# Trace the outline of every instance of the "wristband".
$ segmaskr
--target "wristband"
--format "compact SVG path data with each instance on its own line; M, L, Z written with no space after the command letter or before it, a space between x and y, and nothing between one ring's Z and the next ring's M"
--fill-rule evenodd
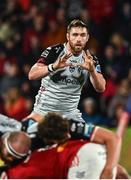
M53 64L49 64L48 67L48 72L51 73L55 72L55 69L53 68Z

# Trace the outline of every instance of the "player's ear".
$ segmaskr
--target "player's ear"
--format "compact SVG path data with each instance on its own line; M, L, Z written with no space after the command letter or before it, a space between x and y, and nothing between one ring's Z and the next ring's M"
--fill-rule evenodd
M69 33L67 31L66 36L68 42L69 40Z
M90 36L89 35L88 33L87 35L87 43L88 41Z

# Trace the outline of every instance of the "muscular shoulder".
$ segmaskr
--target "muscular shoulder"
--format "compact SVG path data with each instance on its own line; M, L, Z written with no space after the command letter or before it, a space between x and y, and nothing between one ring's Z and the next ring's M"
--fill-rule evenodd
M44 59L44 64L48 65L49 64L54 63L64 49L64 45L62 44L58 44L51 46L45 49L42 53L40 57L40 58Z

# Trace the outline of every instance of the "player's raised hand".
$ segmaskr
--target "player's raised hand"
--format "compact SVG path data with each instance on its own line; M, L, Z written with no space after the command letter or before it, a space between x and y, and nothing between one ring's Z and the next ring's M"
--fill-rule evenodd
M94 63L93 57L90 53L88 49L87 51L83 53L84 63L78 63L78 66L80 66L84 69L88 70L89 72L93 72L95 69L95 65L94 67L95 61Z
M54 69L58 69L68 66L72 65L68 63L67 64L67 60L72 56L72 53L67 53L69 54L65 54L58 59L53 65Z

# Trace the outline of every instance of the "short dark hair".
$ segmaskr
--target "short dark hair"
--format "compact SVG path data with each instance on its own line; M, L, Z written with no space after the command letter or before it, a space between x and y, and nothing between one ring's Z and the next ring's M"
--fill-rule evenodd
M50 112L45 115L43 120L38 124L38 133L39 137L43 139L44 140L46 144L51 144L55 141L53 140L60 141L61 141L66 138L69 131L69 123L67 119L62 117L61 115L57 113Z
M69 32L70 31L72 27L83 27L84 29L84 26L87 30L88 32L88 28L86 24L82 21L78 19L74 19L74 21L73 19L67 27L67 32Z

